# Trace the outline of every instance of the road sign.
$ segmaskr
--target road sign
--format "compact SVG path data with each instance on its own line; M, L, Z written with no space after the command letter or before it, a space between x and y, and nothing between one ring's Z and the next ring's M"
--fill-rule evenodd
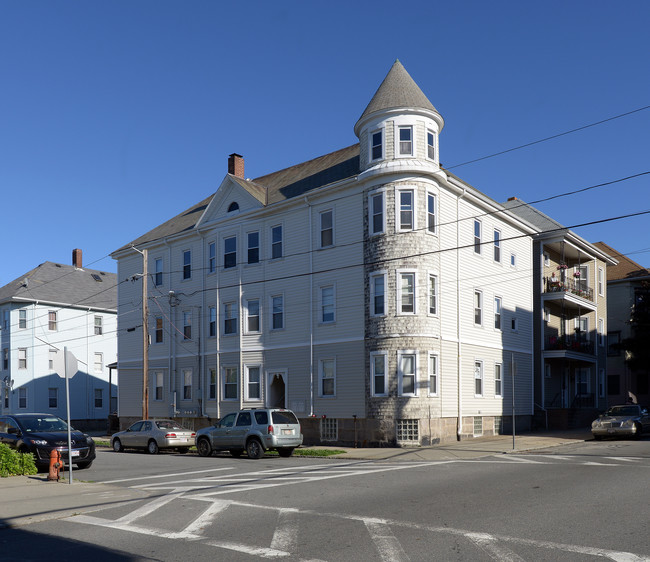
M64 378L66 377L71 378L78 372L78 362L73 353L67 350L67 347L62 353L58 350L53 359L53 369L60 377Z

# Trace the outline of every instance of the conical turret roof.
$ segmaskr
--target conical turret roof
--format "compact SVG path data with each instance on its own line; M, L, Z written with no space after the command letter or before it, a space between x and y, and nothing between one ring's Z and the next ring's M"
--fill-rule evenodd
M396 108L405 108L407 107L424 109L439 113L409 74L399 60L396 60L389 72L379 87L355 126L355 131L361 121L362 121L369 115L376 112Z

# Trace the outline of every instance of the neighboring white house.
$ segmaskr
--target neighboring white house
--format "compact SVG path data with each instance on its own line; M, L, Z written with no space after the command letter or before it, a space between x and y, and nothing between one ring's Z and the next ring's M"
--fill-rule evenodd
M81 268L81 250L73 250L73 266L45 262L14 281L0 288L0 413L44 412L66 417L65 380L53 371L58 357L66 347L77 358L79 371L70 381L71 420L78 426L83 428L104 427L110 412L110 397L117 397L116 374L112 378L107 365L116 362L117 342L117 322L116 315L117 291L116 274ZM113 398L113 411L117 405Z
M228 172L215 194L114 252L120 279L135 278L144 270L140 250L148 250L149 415L174 416L197 428L240 407L284 406L300 416L307 442L382 444L422 444L495 433L511 423L514 373L517 422L522 429L530 427L533 411L533 253L531 236L537 229L440 166L439 155L443 118L397 60L354 127L360 143L254 180L245 179L243 157L231 154ZM142 414L143 353L141 323L142 282L119 285L118 298L120 419L122 427Z

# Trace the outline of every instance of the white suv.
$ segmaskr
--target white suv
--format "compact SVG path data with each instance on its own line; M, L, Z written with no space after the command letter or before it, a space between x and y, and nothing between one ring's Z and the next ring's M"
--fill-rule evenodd
M214 450L229 450L233 457L239 457L245 449L250 459L260 459L266 450L277 450L280 456L285 457L291 456L294 449L302 444L303 439L300 424L294 413L290 410L270 408L246 409L225 415L215 425L198 430L196 434L196 445L199 456L210 456Z

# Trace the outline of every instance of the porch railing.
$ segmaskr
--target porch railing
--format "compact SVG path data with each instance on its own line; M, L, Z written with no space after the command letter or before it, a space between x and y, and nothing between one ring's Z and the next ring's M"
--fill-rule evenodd
M567 336L551 336L546 339L545 350L562 350L575 351L583 353L592 354L594 353L594 343L590 341L585 340L584 337L572 336L565 335Z
M562 292L567 292L582 298L592 301L594 301L594 293L593 288L589 287L585 282L578 280L553 281L549 277L546 281L545 293Z

